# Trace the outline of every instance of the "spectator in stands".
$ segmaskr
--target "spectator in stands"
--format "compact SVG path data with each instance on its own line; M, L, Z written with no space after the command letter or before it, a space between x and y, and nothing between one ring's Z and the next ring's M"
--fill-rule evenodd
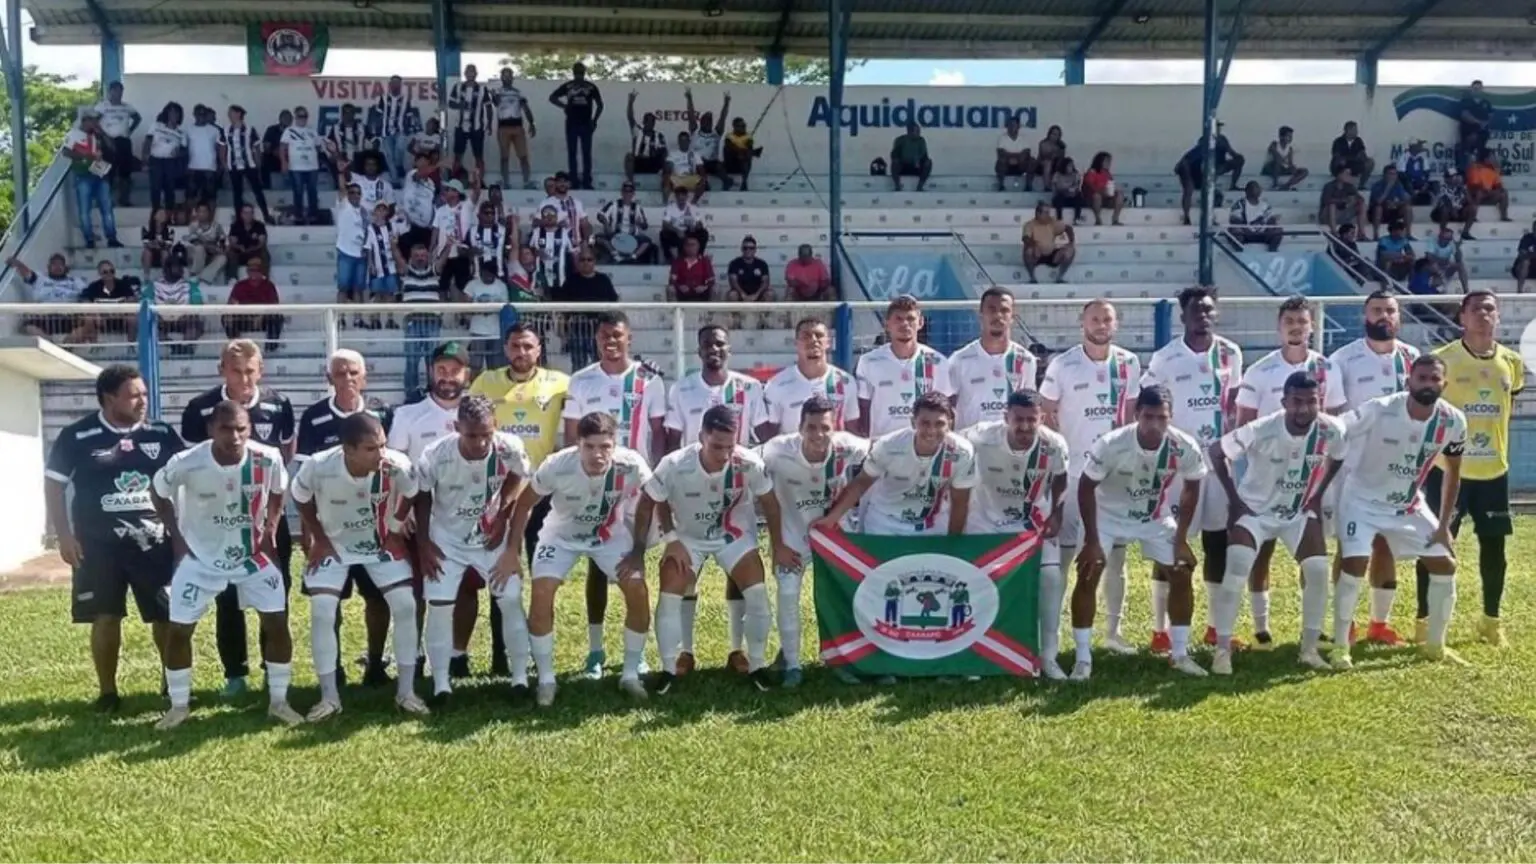
M403 332L403 345L405 357L404 388L408 397L420 392L421 375L428 358L441 333L442 323L440 313L429 312L409 312L404 315ZM441 302L445 299L440 278L433 268L433 257L426 244L417 244L410 247L406 265L400 276L401 301L406 309L419 308L416 304Z
M687 239L694 239L698 248L698 254L702 254L708 245L709 235L703 224L703 217L696 203L689 200L688 190L680 187L675 189L673 201L664 211L660 239L660 245L668 261L672 262L678 259Z
M370 140L359 116L358 106L352 103L346 103L341 106L339 119L321 138L321 158L327 165L331 176L339 189L345 175L360 168L357 156L370 146Z
M1180 181L1182 218L1183 224L1191 225L1190 212L1194 192L1203 188L1204 178L1204 166L1201 141L1197 140L1194 147L1187 151L1176 164L1174 173ZM1212 152L1214 160L1213 181L1218 182L1223 174L1231 174L1231 191L1238 191L1245 158L1233 150L1227 137L1222 133L1223 123L1217 122L1215 126L1215 139L1212 143Z
M1020 137L1021 125L1018 116L1014 115L1006 121L1004 132L1000 134L995 150L994 171L997 191L1002 192L1006 190L1007 178L1016 176L1025 178L1026 186L1030 184L1034 163L1031 149L1025 140Z
M621 198L605 203L598 213L598 219L601 229L595 236L593 245L605 258L608 263L616 264L635 263L651 265L657 263L658 251L654 243L645 232L649 230L648 215L636 199L635 187L632 181L626 180L621 187Z
M185 259L185 249L175 242L170 211L158 208L151 211L149 220L141 230L141 266L147 277L152 273L162 268L169 256L174 253Z
M564 172L558 172L552 179L552 184L546 184L549 195L539 206L540 214L545 207L553 206L557 209L559 223L570 228L578 242L585 243L592 233L592 227L586 215L584 206L580 199L570 194L571 180Z
M571 271L578 248L585 248L569 224L560 221L556 205L544 204L540 213L540 221L528 237L528 246L532 248L536 259L532 277L534 292L545 297L557 297Z
M507 285L510 292L523 294L530 298L549 299L547 294L542 293L542 289L534 283L534 276L538 267L538 257L533 246L517 244L514 236L515 251L509 258Z
M476 221L477 205L480 196L479 175L472 174L472 189L468 191L458 179L450 180L443 187L443 204L438 207L434 219L433 248L442 294L457 301L474 272L473 263L475 256L470 234Z
M294 224L299 225L319 224L318 186L320 141L314 129L308 125L308 109L301 106L294 111L292 124L283 133L281 141L281 168L289 180L289 187L293 194Z
M1054 176L1066 154L1067 147L1062 138L1063 133L1060 126L1053 125L1048 128L1046 135L1037 145L1033 174L1041 178L1045 188L1049 189L1053 187ZM1032 191L1032 177L1027 177L1026 182L1026 191Z
M500 352L501 344L500 308L496 311L475 313L469 316L468 326L470 335L469 350L475 368L482 370L493 366ZM498 265L493 262L481 259L477 271L477 276L465 288L467 300L474 303L504 305L509 301L507 286L500 278Z
M567 303L590 304L595 308L615 308L620 299L610 278L596 269L596 256L592 250L583 248L576 259L576 270L554 294L556 301ZM572 368L580 369L597 362L595 341L597 326L597 314L578 313L565 316L566 348L572 359Z
M1284 231L1278 224L1278 217L1274 214L1269 202L1262 197L1262 185L1257 181L1249 181L1244 188L1244 194L1231 204L1228 220L1228 230L1240 243L1265 245L1271 252L1277 251L1283 239Z
M723 144L723 179L727 189L731 188L731 175L740 175L740 191L748 191L749 177L754 160L761 155L762 149L756 146L753 136L742 117L736 117L732 122L731 132L725 137Z
M682 241L682 253L671 263L667 288L667 302L708 302L714 299L716 283L714 266L710 258L701 252L701 245L695 236L687 234Z
M271 218L260 177L260 167L263 156L261 141L255 130L245 124L246 111L240 105L233 105L227 111L229 126L224 130L222 166L231 180L234 209L238 212L244 207L244 188L248 185L264 219L270 223Z
M173 101L163 107L142 146L142 159L148 167L151 207L165 210L172 215L172 222L185 222L174 217L178 210L176 191L183 183L184 151L188 138L182 128L183 110L179 104Z
M93 106L99 117L100 129L109 141L105 157L112 169L109 177L116 189L116 206L130 207L131 178L137 166L132 145L132 136L142 122L142 117L135 107L123 101L124 89L121 81L113 81L108 84L106 98Z
M669 153L669 161L663 176L663 195L669 197L677 190L687 190L691 195L693 201L697 202L709 187L702 155L694 148L690 134L685 131L678 133L677 149Z
M486 131L494 126L495 110L494 94L484 83L477 81L478 69L473 63L463 69L463 79L449 87L448 106L453 112L454 124L451 175L459 176L466 149L472 154L475 162L474 172L479 176L485 176L484 144Z
M1334 179L1325 184L1320 194L1319 213L1318 222L1332 230L1343 220L1356 225L1364 224L1366 220L1366 204L1348 168L1340 166L1334 173ZM1341 212L1344 218L1340 219Z
M1367 155L1365 142L1359 137L1357 124L1352 120L1344 124L1342 134L1333 140L1331 148L1330 172L1336 174L1343 167L1362 182L1367 181L1374 170L1375 161Z
M1489 125L1492 115L1491 101L1486 97L1481 80L1474 80L1462 97L1458 119L1460 165L1464 165L1471 161L1473 154L1477 154L1485 148L1489 137Z
M352 171L350 181L359 185L361 194L361 207L365 213L371 213L376 204L382 203L392 206L396 201L395 191L384 171L384 162L382 154L378 150L369 149L359 152L356 161L360 167L359 171Z
M1517 256L1511 268L1511 273L1516 281L1516 293L1524 293L1524 285L1529 277L1531 262L1536 259L1536 221L1533 221L1532 228L1524 233L1517 247Z
M215 124L216 114L214 110L199 103L193 110L193 125L186 130L188 208L194 210L199 203L215 202L217 198L219 170L224 161L226 144L223 131Z
M1469 166L1466 173L1466 184L1469 194L1469 203L1474 210L1485 204L1491 203L1495 205L1499 214L1500 221L1507 222L1511 221L1508 214L1509 194L1503 185L1498 158L1490 149L1485 148L1477 153L1477 161Z
M524 189L535 189L531 177L531 167L528 155L528 140L536 135L535 119L527 99L516 85L514 71L509 67L502 67L499 74L499 80L494 92L500 176L503 185L510 188L509 155L515 152L519 163ZM499 333L493 356L500 356Z
M665 137L656 127L656 118L654 113L647 111L637 125L633 109L639 92L632 90L629 94L626 111L626 116L631 138L631 146L624 159L625 181L632 184L636 174L647 175L661 175L663 191L671 187L667 176L670 165Z
M586 66L579 62L572 66L572 79L563 83L550 94L549 101L564 113L568 163L567 174L579 183L579 188L592 190L592 144L594 132L603 110L603 103L598 85L586 79Z
M787 263L785 271L786 300L790 302L823 302L835 300L831 275L825 262L815 255L811 244L801 244L798 249L796 257Z
M1452 275L1458 279L1463 295L1469 290L1468 281L1468 272L1464 262L1461 247L1453 229L1447 225L1439 229L1436 235L1426 245L1423 257L1430 265L1430 273L1437 287L1443 287L1449 283Z
M1286 191L1291 191L1309 176L1308 170L1296 164L1293 143L1294 129L1289 126L1280 126L1276 137L1269 145L1261 175L1271 178L1271 188Z
M1338 226L1335 243L1330 243L1329 254L1358 284L1363 284L1367 281L1365 261L1359 250L1356 225L1350 223L1345 223Z
M1390 164L1383 169L1381 179L1371 186L1369 204L1371 225L1374 239L1380 239L1380 224L1402 221L1411 236L1412 230L1412 198L1408 190L1402 183L1397 167Z
M1411 274L1416 256L1411 241L1406 232L1406 226L1400 220L1390 224L1388 236L1378 238L1376 250L1376 265L1393 279L1406 280Z
M1062 219L1065 208L1072 208L1074 212L1073 224L1080 224L1082 220L1083 192L1083 178L1071 158L1063 157L1057 163L1050 180L1052 191L1052 203L1058 220Z
M1042 201L1036 205L1034 218L1023 224L1023 262L1031 283L1038 283L1035 273L1037 266L1042 265L1056 269L1056 283L1064 283L1066 273L1075 257L1075 234L1072 226L1053 215L1050 204Z
M926 141L921 134L921 128L917 122L908 122L905 134L896 137L893 142L891 152L890 172L896 191L902 191L902 176L914 176L918 178L917 191L923 192L932 170L932 165Z
M80 302L113 305L121 309L134 307L139 302L141 281L133 276L118 278L114 264L107 259L97 263L98 278L86 287L80 297ZM131 343L137 340L137 318L135 314L104 314L87 318L87 325L95 336L121 336L123 341Z
M390 206L381 202L373 207L369 224L365 227L362 249L367 268L369 298L374 305L396 303L400 294L400 274L404 267L405 254L401 245L403 238L412 232L408 222L390 216ZM370 318L370 325L374 330L380 327L380 316L376 313ZM397 325L393 315L388 315L386 327L396 329Z
M1102 210L1106 204L1112 206L1112 225L1119 226L1124 204L1124 194L1115 184L1112 169L1112 156L1107 152L1101 151L1094 156L1089 170L1084 174L1082 186L1084 195L1094 216L1095 225L1102 225Z
M261 175L261 186L266 189L273 189L272 176L282 171L282 157L283 135L292 124L293 116L291 111L285 109L280 111L278 122L267 127L262 136ZM273 221L268 217L268 223Z
M693 150L698 156L698 173L704 178L714 177L721 180L723 189L731 189L731 184L724 172L721 157L722 140L730 104L729 91L724 94L724 103L718 118L709 112L696 113L690 88L685 86L685 99Z
M414 156L415 166L407 175L399 196L404 214L410 229L401 239L402 257L408 256L408 250L417 245L429 246L432 242L432 235L439 191L435 159L430 154L420 153Z
M226 236L223 227L215 220L209 203L200 201L194 207L194 217L183 233L182 242L186 249L188 265L193 277L202 282L213 281L217 275L221 276L226 264Z
M1431 219L1439 226L1444 226L1453 221L1459 221L1463 223L1461 238L1465 240L1473 239L1470 234L1470 228L1476 219L1477 208L1473 205L1469 191L1460 174L1455 168L1447 168L1444 173L1442 182L1436 187L1434 203L1431 212Z
M92 205L100 212L103 234L109 247L119 248L123 245L118 240L109 179L112 168L105 158L111 152L112 144L99 127L100 115L94 107L82 110L78 126L66 134L62 148L63 155L70 159L70 172L79 224L86 248L95 248L95 238L92 228Z
M367 302L369 289L369 271L363 248L367 240L367 227L372 217L361 209L361 189L348 174L342 175L339 191L333 204L333 219L335 227L336 271L336 303L361 304ZM367 327L360 312L353 320L358 328Z
M771 285L771 276L768 264L756 255L757 243L755 238L749 235L742 240L740 255L729 262L727 270L728 280L727 302L773 302L775 298ZM766 328L769 318L768 313L762 313L759 317L760 328ZM742 325L743 316L738 313L733 316L735 329Z
M170 352L172 356L191 356L195 351L195 342L202 337L203 323L197 315L168 316L163 313L171 307L185 307L199 304L201 289L197 281L185 278L183 264L177 256L171 256L162 269L162 278L154 283L152 289L152 302L162 313L159 318L159 335L161 340L168 342L173 334L179 337L177 344L171 345Z
M228 299L229 305L259 305L272 306L279 305L281 301L277 288L267 275L265 259L257 254L246 258L247 276L232 286ZM239 339L247 332L264 332L266 339L265 352L269 355L275 353L280 342L284 319L282 315L277 313L259 314L234 314L222 316L223 329L230 340Z
M1433 203L1432 180L1429 170L1429 155L1423 139L1413 138L1408 141L1406 151L1400 156L1396 166L1402 183L1409 192L1412 202L1416 206L1428 206Z
M1439 297L1444 295L1443 284L1436 279L1434 273L1434 265L1427 256L1414 262L1410 275L1406 281L1408 292L1414 295L1426 297ZM1460 309L1460 303L1408 304L1403 312L1420 319L1440 318L1442 320L1455 320ZM1459 338L1460 334L1453 328L1439 325L1436 329L1436 338L1443 342L1451 342Z
M509 233L506 222L499 219L496 204L490 200L484 200L479 203L476 222L470 236L470 243L477 261L490 264L499 279L500 278L509 246Z
M412 162L407 148L414 109L409 91L403 85L403 79L398 74L389 78L384 91L375 102L373 109L377 117L380 146L384 153L392 182L396 185L402 184Z
M413 134L408 141L407 148L413 159L417 156L424 155L430 156L433 169L437 170L445 145L444 136L442 132L440 120L436 117L429 117L422 128Z
M27 288L28 302L41 304L71 304L80 302L85 286L83 280L70 274L67 259L63 254L55 253L49 257L45 274L39 275L16 257L8 259L7 264L19 274ZM65 314L26 315L22 320L22 331L28 335L57 341L61 336L66 344L78 344L90 332L83 318Z

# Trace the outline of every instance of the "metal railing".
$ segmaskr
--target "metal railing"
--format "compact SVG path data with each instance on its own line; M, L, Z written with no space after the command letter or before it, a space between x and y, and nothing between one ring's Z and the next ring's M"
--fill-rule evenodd
M72 160L58 153L40 178L36 188L23 209L15 213L0 244L0 298L11 296L14 273L9 261L22 254L32 237L43 223L65 185Z
M1407 300L1414 299L1411 307L1404 310L1405 317L1425 326L1424 330L1438 342L1444 342L1443 334L1457 330L1458 326L1451 317L1430 303L1434 298L1413 294L1399 281L1382 269L1368 256L1348 247L1333 232L1318 230L1327 243L1329 256L1337 266L1342 267L1350 278L1358 277L1366 282L1375 283Z

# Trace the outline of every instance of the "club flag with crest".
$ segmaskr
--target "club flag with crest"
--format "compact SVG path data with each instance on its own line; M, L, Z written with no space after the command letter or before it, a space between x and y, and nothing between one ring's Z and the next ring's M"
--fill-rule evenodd
M1039 535L884 536L817 532L810 537L814 558L814 594L822 662L845 667L860 675L909 677L1006 675L1034 677L1038 672Z
M301 76L319 75L323 70L329 41L328 28L324 25L302 22L266 22L247 25L248 75Z

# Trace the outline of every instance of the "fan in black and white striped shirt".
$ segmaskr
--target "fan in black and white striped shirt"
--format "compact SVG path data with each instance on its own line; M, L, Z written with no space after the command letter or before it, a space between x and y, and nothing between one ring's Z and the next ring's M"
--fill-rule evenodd
M456 83L450 87L448 105L457 114L453 136L453 154L452 171L457 174L466 149L471 150L475 160L477 173L483 177L485 173L484 142L486 131L494 122L495 106L494 92L477 80L477 68L472 64L465 67L463 81Z
M355 158L360 152L369 147L369 138L363 124L359 119L357 106L351 103L342 105L340 121L325 134L325 145L333 160L333 170L339 176L341 172L361 170L361 166L355 164Z
M387 164L387 170L396 186L400 185L411 164L407 148L415 109L409 92L404 86L402 78L397 75L390 78L385 90L377 99L373 107L373 113L377 118L377 131Z
M505 270L505 256L507 244L507 227L497 219L496 205L489 201L480 202L477 215L477 222L470 231L469 243L481 265L494 266L496 275L500 278Z
M254 198L261 211L265 222L271 223L272 219L260 180L260 171L262 156L262 146L260 133L245 124L246 111L240 105L232 105L227 112L229 122L223 133L224 166L231 180L234 208L236 214L242 209L244 188L248 182Z
M594 238L594 244L606 252L611 263L635 262L643 264L656 264L657 251L652 240L645 233L648 229L648 218L646 212L636 199L634 182L625 180L620 199L610 201L603 205L597 216L601 229ZM621 236L633 237L633 241L627 240L614 241Z

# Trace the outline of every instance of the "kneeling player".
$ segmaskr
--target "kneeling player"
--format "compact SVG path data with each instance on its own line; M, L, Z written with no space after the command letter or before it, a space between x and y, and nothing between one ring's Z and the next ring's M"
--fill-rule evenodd
M1334 667L1348 670L1352 665L1348 634L1375 537L1382 536L1397 562L1418 560L1429 573L1427 639L1419 649L1429 659L1461 660L1444 646L1454 605L1456 568L1449 525L1455 513L1460 484L1460 463L1468 428L1463 412L1440 398L1445 384L1445 365L1437 355L1421 355L1411 364L1407 391L1363 402L1347 419L1347 472L1340 496L1337 518L1342 571L1336 589L1332 659ZM1437 515L1425 501L1422 489L1428 474L1443 453L1444 475Z
M361 411L339 421L340 445L321 452L305 461L293 480L292 491L310 544L304 583L311 600L311 646L322 698L306 718L312 723L342 712L337 678L338 644L336 625L341 597L351 565L361 565L388 605L393 625L393 648L398 666L396 705L410 714L428 714L427 705L413 692L418 637L409 563L401 530L405 513L417 490L409 462L403 454L387 449L385 432L378 418Z
M1175 670L1195 677L1207 674L1187 653L1193 605L1191 577L1196 561L1186 539L1196 508L1202 479L1206 472L1203 455L1195 438L1170 426L1172 400L1166 388L1155 386L1141 389L1135 403L1135 422L1102 435L1089 451L1077 494L1083 529L1083 544L1078 556L1078 572L1072 598L1072 621L1076 660L1070 679L1083 682L1091 677L1092 660L1090 646L1098 582L1105 566L1106 550L1136 542L1169 586L1170 662ZM1179 481L1176 509L1169 493Z
M773 548L783 545L776 528L781 523L771 484L758 453L737 444L738 423L743 422L731 406L717 405L704 412L698 441L664 457L647 483L635 517L633 549L619 566L621 583L643 572L647 536L654 512L664 546L656 618L656 634L662 667L655 690L666 694L675 680L681 643L683 595L692 589L708 558L713 557L741 592L745 608L745 630L749 678L760 691L770 687L764 654L771 620L764 582L763 563L757 547L755 502L765 515Z
M1067 444L1060 434L1041 425L1040 397L1032 391L1022 390L1009 394L1004 420L979 423L961 433L974 447L979 482L971 499L966 534L1015 534L1038 531L1042 539L1040 573L1040 645L1043 674L1056 681L1067 678L1056 659L1059 649L1059 624L1065 594L1057 538L1063 517L1063 499L1067 484Z
M197 623L222 591L234 585L241 608L254 608L261 618L270 716L290 726L303 720L286 702L291 675L292 644L286 611L286 593L273 542L282 513L286 476L279 452L249 440L251 428L246 408L228 399L218 404L208 422L210 440L175 455L153 478L153 503L170 537L177 564L170 588L170 628L165 651L166 677L171 706L156 728L173 729L187 719L191 692L192 637ZM183 503L183 513L177 514L177 500Z
M489 575L507 543L508 516L529 471L528 457L520 438L496 430L493 406L485 396L469 395L460 398L454 432L428 445L414 467L418 491L414 504L426 604L425 647L433 678L433 703L443 706L452 690L450 671L454 645L454 608L467 571ZM500 614L514 696L527 693L527 635L521 600L521 581L505 580L490 590Z
M638 452L617 445L618 427L613 415L595 412L583 416L576 424L577 443L550 456L540 465L518 499L512 516L511 539L494 568L493 586L521 578L524 537L532 512L545 498L551 502L530 559L531 579L528 625L538 677L536 700L540 708L551 705L557 692L554 665L554 605L557 588L573 573L588 574L574 569L583 555L610 580L617 583L626 605L623 665L619 687L637 699L647 698L639 677L650 620L649 604L643 568L620 577L620 562L635 546L631 533L635 508L651 470Z
M1304 371L1292 373L1284 383L1282 409L1240 427L1211 445L1208 456L1230 504L1227 567L1218 591L1212 593L1212 619L1217 639L1211 672L1224 676L1232 673L1231 639L1244 590L1260 547L1274 539L1283 543L1300 563L1302 575L1302 629L1299 662L1313 668L1329 668L1318 648L1326 617L1330 575L1322 510L1323 497L1344 457L1344 425L1339 419L1321 413L1320 385L1316 378ZM1234 483L1229 465L1248 459L1241 486Z
M783 542L773 550L778 631L783 661L783 687L794 688L802 682L800 654L801 630L801 587L806 563L810 560L809 523L824 516L837 496L857 474L867 454L868 442L847 432L836 431L836 406L825 395L808 396L801 405L798 431L780 435L763 444L760 450L779 505L780 526L770 526L771 536L776 529Z

